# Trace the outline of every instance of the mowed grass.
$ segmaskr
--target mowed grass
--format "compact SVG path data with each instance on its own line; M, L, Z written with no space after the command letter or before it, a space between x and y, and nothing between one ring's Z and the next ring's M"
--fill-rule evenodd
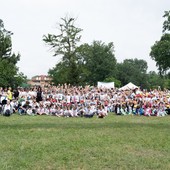
M75 170L80 169L86 170L90 169L128 169L133 170L154 169L166 170L170 169L170 116L162 117L124 116L117 116L110 113L110 115L104 119L99 119L95 117L91 118L61 118L50 116L25 116L13 115L10 117L6 117L0 116L0 170L8 169L17 170L27 169L30 170L48 170L55 169L60 170L71 169Z

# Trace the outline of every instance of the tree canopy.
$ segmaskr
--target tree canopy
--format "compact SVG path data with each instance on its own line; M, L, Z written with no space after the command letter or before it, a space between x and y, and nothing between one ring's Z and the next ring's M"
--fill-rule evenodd
M170 34L166 34L168 33L165 34L161 37L160 41L156 41L154 45L151 47L151 51L150 54L151 58L155 60L156 62L157 67L158 65L158 69L161 75L164 75L168 70L169 72L170 66Z
M95 84L99 81L102 81L108 77L112 77L115 75L116 65L116 60L113 52L114 48L113 43L106 44L99 41L94 41L92 45L86 44L79 45L80 39L81 37L80 32L83 30L74 26L75 19L70 17L61 18L62 23L59 24L59 28L60 34L56 35L50 34L43 36L43 41L51 47L54 52L54 56L62 56L61 62L58 62L54 68L49 70L49 74L53 79L54 83L84 84L85 83Z
M107 78L115 77L116 73L116 66L117 62L114 53L114 46L112 42L106 44L100 41L95 41L91 44L93 45L85 44L81 45L79 49L79 57L81 62L83 66L83 78L87 83L96 85L98 81L103 81Z
M165 11L163 17L166 18L166 19L163 24L163 32L170 31L170 11Z
M67 17L61 19L62 22L59 25L59 29L60 33L57 35L52 34L44 35L43 37L43 41L48 45L49 45L54 52L54 56L58 56L62 57L62 60L57 64L55 68L50 70L49 73L55 80L54 76L57 76L59 81L63 82L64 80L66 83L77 84L78 82L79 77L78 73L77 60L76 50L80 41L81 37L80 32L83 30L75 26L75 19L70 17L65 16ZM62 78L61 76L62 74Z
M160 75L164 75L168 74L168 73L170 69L170 34L167 32L170 31L170 11L165 11L165 13L163 17L166 18L166 19L163 24L163 33L164 33L160 39L160 40L155 42L155 43L151 48L150 56L154 61L155 59L156 65L158 68Z
M12 32L5 29L3 21L0 18L0 74L0 85L1 87L5 87L9 86L14 87L18 86L19 84L23 82L25 78L23 74L21 73L19 73L19 69L16 65L17 63L20 59L20 54L18 54L12 53L12 46L11 35L13 34Z
M53 79L54 84L61 84L68 83L74 85L86 85L84 84L96 85L98 81L114 81L117 86L124 85L131 82L143 88L149 88L160 85L159 83L154 83L154 80L159 80L163 85L164 80L160 78L156 73L147 73L147 63L145 60L134 58L136 59L126 59L121 63L117 63L114 53L114 46L113 41L107 44L101 41L94 40L91 44L86 43L80 45L81 33L82 29L75 26L75 19L70 17L61 18L61 22L59 25L59 35L48 34L43 36L43 40L46 44L50 46L54 53L54 56L58 56L62 58L55 66L55 67L49 70L49 74ZM168 55L169 43L169 34L165 33L163 37L161 38L161 42L157 42L152 48L151 56L157 63L157 65L161 71L169 68L169 59ZM160 47L155 47L158 45Z
M122 83L122 85L124 85L130 82L132 82L137 85L146 87L146 79L147 79L146 75L148 66L147 67L147 62L145 60L134 58L136 59L125 59L122 63L118 63L117 68L118 72L117 75L117 79L119 79Z

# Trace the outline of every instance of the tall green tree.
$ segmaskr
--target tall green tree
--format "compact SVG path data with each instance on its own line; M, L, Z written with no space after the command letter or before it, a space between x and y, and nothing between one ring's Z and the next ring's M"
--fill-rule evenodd
M170 31L170 11L165 11L165 13L163 17L167 18L166 19L163 24L163 33L164 33L160 39L160 40L155 42L155 43L151 48L150 56L154 61L155 59L156 65L158 68L160 75L167 75L170 70L170 34L167 32Z
M163 24L163 32L170 31L170 11L165 11L163 17L166 18L166 19Z
M48 45L49 45L54 52L54 56L58 56L63 58L61 60L59 63L58 62L54 68L49 70L49 73L52 77L55 83L62 82L73 84L77 84L79 80L79 69L77 63L77 54L76 56L78 44L80 41L81 37L80 33L82 29L75 26L75 19L67 16L65 18L61 18L61 22L62 21L59 25L59 32L61 32L57 35L52 34L48 34L43 36L43 41Z
M12 87L20 85L21 82L25 80L24 77L19 75L22 75L19 71L18 67L16 65L17 63L20 59L20 54L18 54L12 53L12 42L11 37L13 33L12 32L5 29L3 21L0 18L0 86L3 87L11 86ZM20 80L18 77L20 76Z
M116 87L120 88L121 86L121 81L113 77L109 77L105 79L104 82L114 82L115 86Z
M169 72L170 68L170 34L167 34L167 33L163 35L160 40L155 42L155 43L151 48L151 50L150 55L152 59L156 61L156 64L158 68L160 75L164 75Z
M117 70L118 70L116 78L120 80L123 86L124 85L128 83L131 82L138 86L142 86L142 88L146 88L147 74L147 67L148 69L147 62L145 60L134 58L136 59L125 59L122 63L118 63L117 66Z
M162 90L164 87L164 79L158 75L155 71L150 71L147 75L147 85L148 89L154 89L160 87L161 87Z
M87 82L87 83L96 85L98 81L103 81L108 78L113 78L116 74L116 64L117 62L114 53L114 46L112 42L107 44L104 43L100 41L95 41L91 44L93 45L85 44L81 45L79 49L79 63L81 66L83 71L82 73L82 77L83 81Z

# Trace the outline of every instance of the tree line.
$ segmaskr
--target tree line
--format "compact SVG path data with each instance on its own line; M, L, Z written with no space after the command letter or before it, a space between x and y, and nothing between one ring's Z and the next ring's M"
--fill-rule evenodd
M48 73L52 78L55 85L67 83L73 85L84 85L88 84L92 85L96 85L98 81L110 82L114 81L116 86L119 87L131 82L143 88L147 89L160 87L163 88L170 88L170 33L169 35L170 27L170 11L165 11L165 14L163 16L165 19L163 26L162 35L159 41L156 41L154 45L151 46L150 57L155 61L158 68L158 74L154 71L147 72L148 66L146 61L142 59L126 59L122 62L118 63L114 53L114 42L107 43L100 41L94 40L91 44L85 43L80 45L81 35L82 29L75 26L75 18L67 16L61 19L61 21L58 26L59 26L59 34L57 35L51 34L43 35L43 41L50 47L53 52L53 56L60 57L60 61L52 68L50 68ZM20 58L20 54L11 54L12 46L11 38L12 33L4 28L3 22L1 19L0 22L0 86L16 86L27 80L23 73L20 73L16 65Z
M0 18L0 87L16 87L20 85L24 82L26 82L26 77L23 73L19 72L19 68L16 65L17 63L20 59L20 54L18 54L12 53L12 42L11 37L13 33L12 32L5 29L3 21Z

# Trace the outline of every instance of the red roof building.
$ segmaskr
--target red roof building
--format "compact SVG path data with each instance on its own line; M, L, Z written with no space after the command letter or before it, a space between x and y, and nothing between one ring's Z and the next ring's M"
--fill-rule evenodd
M33 86L36 86L34 85L39 86L47 86L51 84L52 80L52 78L46 75L38 75L33 77L32 76L31 80L28 81L28 85L29 84Z

